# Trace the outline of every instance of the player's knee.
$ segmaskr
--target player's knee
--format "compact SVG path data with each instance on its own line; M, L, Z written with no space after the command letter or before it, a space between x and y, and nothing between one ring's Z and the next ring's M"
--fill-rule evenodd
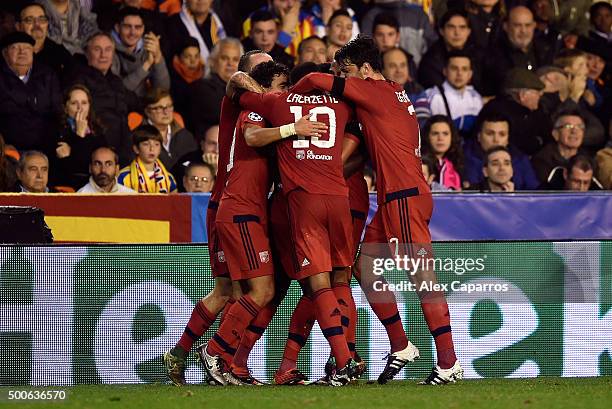
M263 307L268 304L273 300L275 293L273 285L269 287L267 286L259 286L252 289L249 295L257 304Z

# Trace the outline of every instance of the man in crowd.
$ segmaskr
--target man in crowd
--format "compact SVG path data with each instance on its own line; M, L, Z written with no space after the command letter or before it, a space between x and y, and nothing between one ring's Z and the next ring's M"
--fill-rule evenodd
M396 17L392 13L383 12L374 17L373 28L373 32L372 36L380 52L383 53L388 50L399 46L400 40L399 24Z
M6 143L14 146L19 150L35 150L52 151L58 128L57 118L61 105L61 97L58 77L49 67L34 61L34 39L26 33L20 32L14 32L3 37L0 41L0 47L2 54L0 61L0 132L4 137Z
M275 17L271 12L263 10L257 10L250 16L251 26L249 37L242 41L246 51L258 49L263 51L272 56L274 60L291 68L295 62L293 56L288 54L282 46L278 44L279 29Z
M121 77L126 88L140 97L145 96L148 87L170 89L170 80L169 73L160 48L160 37L151 32L145 33L144 20L140 10L132 7L124 7L119 13L112 35L115 45L115 52L111 69L114 74Z
M516 189L512 180L513 174L512 159L507 148L500 146L495 146L485 152L485 158L482 170L485 179L479 184L474 186L473 189L483 192L512 192Z
M409 97L412 101L416 101L417 97L423 90L422 86L414 80L411 74L411 57L406 51L400 48L393 48L384 52L382 57L383 61L383 75L388 79L394 81L403 86Z
M596 166L591 158L582 154L578 154L569 159L565 167L560 166L554 169L551 173L551 178L545 187L552 190L564 190L582 192L586 192L592 190L602 190L602 185L595 177Z
M47 17L49 18L48 34L51 39L57 43L62 45L72 54L84 52L84 44L87 39L98 31L95 15L82 6L79 0L38 0L45 8Z
M185 171L185 174L183 178L183 185L186 192L191 193L195 192L200 193L210 193L214 184L214 169L210 164L202 162L193 162L188 165Z
M110 147L99 147L92 152L90 166L89 165L90 177L89 182L76 192L78 193L91 194L135 194L135 191L118 183L117 178L119 171L119 165L118 156L114 149Z
M39 151L27 151L21 154L17 170L17 176L19 183L19 191L25 193L45 193L49 192L48 186L47 188L49 172L49 162L47 156L43 153Z
M303 40L300 44L298 48L298 65L307 62L313 62L317 64L321 64L327 62L327 47L325 42L320 38L316 36L312 36Z

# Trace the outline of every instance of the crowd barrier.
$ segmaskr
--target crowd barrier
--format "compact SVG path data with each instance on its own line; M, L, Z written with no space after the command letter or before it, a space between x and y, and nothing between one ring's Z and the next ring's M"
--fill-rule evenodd
M434 195L434 212L430 226L433 240L524 240L606 239L612 236L612 193L526 193L504 194L460 194L446 193ZM203 194L116 196L112 195L100 196L54 194L40 195L1 194L0 205L25 205L41 207L45 212L47 224L52 228L56 242L147 243L207 243L205 219L209 195ZM370 219L376 208L375 196L371 195Z
M182 244L116 245L94 245L0 246L0 385L54 385L164 382L161 354L177 342L195 303L212 288L206 245ZM506 242L443 242L433 244L436 258L454 260L454 268L439 272L440 283L449 284L448 297L457 352L467 378L612 375L612 241L510 241ZM269 380L279 363L287 333L290 314L301 293L294 282L270 326L253 350L249 363L255 377ZM384 356L389 347L385 331L370 309L360 288L353 283L353 293L358 309L357 350L369 365L366 377L374 380L384 367ZM421 350L421 358L399 374L398 379L426 377L434 363L434 348L415 293L405 291L397 294L398 306L411 341ZM321 376L330 348L316 325L300 357L299 368L312 379ZM186 380L195 384L203 380L203 367L190 357ZM469 258L478 260L482 267L468 271L459 268L458 262ZM496 288L487 292L477 290L486 282Z

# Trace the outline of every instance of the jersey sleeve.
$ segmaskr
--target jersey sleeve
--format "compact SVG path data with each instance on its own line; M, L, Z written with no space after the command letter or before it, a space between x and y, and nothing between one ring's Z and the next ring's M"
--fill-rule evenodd
M358 144L361 144L363 141L363 134L361 130L360 125L357 121L352 121L348 123L347 124L345 128L345 137L346 137L352 140Z
M256 112L252 111L246 115L246 116L243 121L242 126L242 128L243 134L246 129L252 125L262 128L266 127L265 121L263 117Z
M273 106L277 98L276 94L269 93L265 94L260 94L248 91L240 95L239 103L242 108L246 110L252 111L257 113L264 118L269 120L272 114L273 110Z

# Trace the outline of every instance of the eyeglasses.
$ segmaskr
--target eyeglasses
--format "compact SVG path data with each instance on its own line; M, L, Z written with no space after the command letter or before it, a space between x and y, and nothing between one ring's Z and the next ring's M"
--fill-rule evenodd
M578 125L572 124L565 124L555 127L558 129L578 129L583 130L585 129L585 125L583 124L576 124Z
M173 110L174 107L171 103L170 105L153 107L149 107L148 109L153 112L158 113L165 111L168 111Z
M188 178L189 181L194 182L199 182L197 181L203 182L207 182L211 180L208 177L204 177L192 176Z
M38 22L39 24L43 24L48 23L49 20L47 16L43 16L35 17L30 16L30 17L23 18L21 21L26 24L30 25L34 23L34 22Z

